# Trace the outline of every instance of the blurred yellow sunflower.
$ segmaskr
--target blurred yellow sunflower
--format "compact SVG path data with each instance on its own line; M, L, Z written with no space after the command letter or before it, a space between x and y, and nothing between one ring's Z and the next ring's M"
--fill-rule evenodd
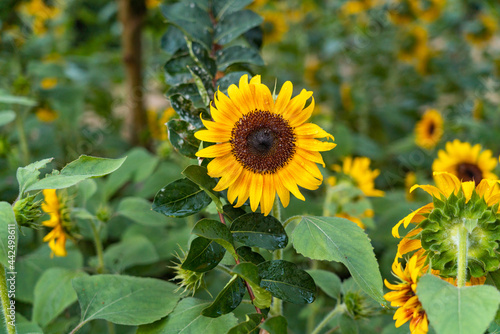
M345 82L343 82L340 86L340 93L341 101L342 105L346 111L351 112L354 108L354 104L352 96L352 90L351 85Z
M419 277L428 270L425 264L425 257L421 251L411 256L403 269L397 258L395 260L392 265L392 271L395 277L399 279L399 283L395 284L391 284L386 280L383 280L387 288L394 290L384 295L385 299L390 302L392 307L398 307L394 315L393 319L396 320L395 327L399 327L410 320L410 330L411 334L426 334L428 331L428 321L427 316L416 294Z
M350 157L346 157L343 161L342 166L338 165L333 165L333 170L337 172L342 173L350 177L354 182L357 187L367 196L379 197L384 196L384 192L380 190L375 189L374 181L376 177L380 174L380 171L376 169L371 171L370 166L371 160L366 157L358 157L354 158Z
M497 166L497 159L493 158L491 150L482 150L481 144L472 145L467 142L462 142L456 139L452 142L447 142L444 150L439 150L438 154L438 158L434 160L432 167L433 172L447 172L456 176L463 181L474 181L478 183L483 179L495 179L499 178L491 172Z
M409 201L413 201L415 196L414 195L410 190L413 185L416 184L417 180L416 172L410 171L408 172L407 172L404 180L406 195L406 199Z
M220 179L214 190L221 191L228 188L228 200L233 204L238 196L236 207L243 205L249 197L252 211L256 211L260 203L262 213L266 215L271 211L277 193L284 207L289 204L290 192L301 200L305 200L297 186L312 190L317 189L324 178L316 164L324 164L320 151L329 151L337 145L331 142L317 140L316 138L330 138L334 141L334 137L313 123L305 123L310 117L314 108L314 98L306 108L306 103L312 96L312 92L304 90L297 96L292 99L293 86L291 82L285 82L275 101L268 87L261 83L261 76L254 76L248 84L248 75L240 77L239 86L231 85L228 89L228 96L218 91L210 108L213 121L202 120L207 130L201 130L195 133L195 137L202 141L219 143L197 151L197 157L214 158L207 166L209 176Z
M54 110L47 107L39 107L35 112L37 118L42 122L48 123L52 122L58 118L59 117L58 113Z
M443 134L443 120L440 113L434 109L428 109L424 114L421 120L417 124L415 128L416 135L415 139L417 146L427 149L431 149L435 147L439 142Z
M57 78L52 77L48 77L43 79L42 80L40 83L41 88L48 90L53 88L57 85L58 81Z
M358 14L366 11L372 8L377 5L379 1L377 0L348 0L348 1L344 3L340 9L341 13L346 16Z
M162 0L146 0L145 4L147 9L153 9L159 6L162 2Z
M428 22L432 22L439 18L446 3L446 0L411 0L410 5L412 9L416 16L424 21Z
M68 234L65 226L69 220L68 215L68 210L65 204L57 195L55 189L47 189L42 191L45 199L41 206L43 211L49 214L50 219L42 222L43 225L52 228L52 231L47 234L43 239L44 242L48 242L53 255L60 257L63 257L67 255L66 246L65 246Z
M336 217L345 218L357 224L360 228L365 229L366 227L362 220L362 219L369 218L373 218L374 214L374 212L372 209L368 209L359 216L354 216L349 214L345 212L343 212L336 214Z
M392 7L388 9L388 14L389 20L393 23L397 25L405 25L410 23L415 20L415 14L411 2L413 0L397 0Z
M411 62L415 60L422 59L427 56L429 51L428 46L428 33L426 29L422 26L418 25L412 25L409 29L405 29L404 33L400 39L401 41L398 56L399 59L406 62Z
M484 13L479 15L475 21L470 23L466 28L465 39L474 45L479 47L483 46L492 39L498 29L498 24L496 18L490 15Z
M175 111L171 106L163 111L159 117L157 112L151 109L147 110L148 125L152 138L162 141L164 141L168 139L167 125L166 124L172 117L176 115Z
M273 43L280 42L285 34L289 31L289 26L283 12L279 11L266 11L261 14L264 20L262 24L263 34L264 35L263 39L264 43L268 44Z

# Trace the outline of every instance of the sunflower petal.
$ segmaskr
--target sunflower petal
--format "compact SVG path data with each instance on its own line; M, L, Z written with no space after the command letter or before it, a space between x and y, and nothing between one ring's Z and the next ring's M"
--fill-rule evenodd
M194 135L197 139L208 142L214 142L219 143L228 142L231 138L231 133L220 133L215 131L207 130L198 130Z
M208 158L212 158L224 156L230 153L232 149L231 144L229 143L225 143L221 144L216 144L205 148L201 150L196 153L196 156L201 157Z
M315 139L303 138L297 138L296 145L300 148L311 151L328 151L334 148L337 144L329 142L323 142Z
M264 175L256 173L258 174L253 174L252 177L250 185L250 204L252 211L256 211L258 207L262 197L263 187L263 176Z
M295 131L299 137L319 138L330 138L334 141L334 137L330 134L317 125L313 123L306 123L296 127Z
M292 82L288 81L283 84L283 85L279 93L274 106L274 113L279 114L283 114L285 111L285 109L289 102L291 98L293 91L293 87Z

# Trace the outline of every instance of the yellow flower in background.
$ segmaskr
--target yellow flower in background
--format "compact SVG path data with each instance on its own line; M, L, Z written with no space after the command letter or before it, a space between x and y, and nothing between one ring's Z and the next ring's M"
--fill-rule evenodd
M415 139L417 146L427 149L431 149L435 147L439 142L443 134L443 120L440 113L434 109L428 109L424 114L421 120L417 124L415 128L416 135Z
M349 220L357 224L360 228L365 229L366 227L362 220L362 219L367 218L373 218L374 214L373 210L372 209L368 209L359 216L354 216L349 214L345 212L343 212L336 214L336 217L344 218Z
M483 119L484 115L484 104L482 100L478 98L476 100L475 98L474 104L472 110L472 115L473 119L478 120L479 120Z
M43 89L48 90L53 88L57 85L58 81L58 79L53 77L48 77L50 78L45 78L41 81L40 85Z
M160 117L158 117L158 113L154 110L147 110L147 114L149 129L151 133L152 138L159 140L164 141L168 139L168 135L166 123L177 113L175 111L171 106L163 111Z
M379 197L384 196L384 192L380 190L375 189L374 181L376 177L380 174L380 171L376 169L371 171L370 166L371 160L366 157L358 157L354 158L348 157L343 160L343 165L334 165L333 170L340 173L340 172L352 178L355 184L366 196Z
M42 191L45 199L41 206L43 211L50 215L50 219L42 222L43 225L52 228L52 231L47 234L42 241L48 242L52 251L52 255L63 257L67 255L65 244L68 236L65 226L67 222L68 218L67 208L63 202L58 197L55 189L47 189Z
M340 85L340 93L341 101L342 105L346 111L351 112L354 108L354 103L352 97L352 91L351 87L348 83L344 82Z
M162 0L146 0L146 8L149 9L153 9L159 6L162 2Z
M398 328L405 323L410 321L410 330L411 334L426 334L428 331L428 321L427 316L416 294L419 277L428 270L425 265L425 257L422 252L416 252L407 262L404 269L396 258L392 265L392 271L395 277L399 279L398 284L392 284L384 280L386 287L393 290L384 295L385 299L390 302L392 307L398 307L392 319L396 320L395 327Z
M491 171L497 166L497 159L493 158L491 150L482 150L481 144L472 145L467 142L462 142L456 139L452 142L447 142L444 150L438 151L438 158L434 160L432 167L433 172L447 172L454 175L463 181L474 181L478 183L483 179L495 179L499 178Z
M262 24L263 34L263 41L267 44L280 42L285 34L289 31L289 26L283 12L279 11L266 11L261 14L264 20Z
M57 7L48 6L43 0L32 0L26 3L22 3L18 8L19 12L23 13L25 15L32 17L33 20L32 25L32 30L35 35L44 35L47 31L47 22L54 19L60 15L61 9Z
M314 98L306 108L306 103L312 96L312 92L304 90L292 99L293 85L288 81L284 83L275 101L269 88L261 83L260 75L254 76L248 84L248 75L243 75L239 82L239 86L231 85L228 89L228 96L218 91L210 108L213 121L202 120L207 130L201 130L195 133L195 137L202 141L218 143L201 150L195 155L205 158L215 158L207 166L209 176L220 179L214 190L219 191L227 189L228 200L233 204L238 196L236 207L243 205L249 197L252 211L256 211L260 203L262 213L266 215L271 211L277 193L284 207L288 206L291 193L301 200L306 200L297 186L312 190L317 189L322 182L323 177L316 163L324 165L322 155L318 152L332 150L337 145L331 142L320 141L315 138L335 138L313 123L305 123L310 117L314 108Z
M410 23L415 20L415 14L412 7L411 2L413 0L397 0L394 5L389 8L388 13L389 20L394 24L399 25L405 25Z
M42 108L38 108L35 112L37 118L41 121L47 123L53 122L55 120L59 117L58 113L54 110L46 107L40 107Z
M411 0L410 5L413 11L418 18L424 21L428 22L432 22L439 18L441 14L446 3L446 0Z
M482 47L483 46L492 39L498 29L498 24L496 18L490 15L484 13L479 15L478 16L476 21L469 23L467 30L465 34L465 39L474 45L478 47Z
M410 192L411 187L417 182L417 177L415 172L411 171L409 171L408 173L407 171L404 181L405 187L406 199L409 201L413 201L415 196L414 196L413 192Z
M376 6L379 2L378 0L348 0L348 1L344 3L340 9L341 13L346 16L358 14L366 11Z
M398 58L403 61L410 62L427 57L429 52L428 45L428 33L426 29L422 26L418 25L414 25L407 29L406 29L401 39L400 47L398 55Z

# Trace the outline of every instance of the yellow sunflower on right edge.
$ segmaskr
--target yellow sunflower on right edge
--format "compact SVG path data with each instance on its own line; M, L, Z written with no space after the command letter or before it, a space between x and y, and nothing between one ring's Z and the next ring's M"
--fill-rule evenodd
M443 120L440 113L434 109L428 109L424 114L421 119L417 124L415 128L416 136L415 141L418 146L427 149L431 149L435 147L439 142L443 134Z
M478 183L483 179L499 179L492 171L497 166L497 159L493 158L491 150L482 150L480 143L473 146L467 142L462 142L456 139L452 142L447 142L444 150L438 151L438 158L434 160L432 167L433 172L447 172L454 175L462 181L474 181Z
M480 47L484 46L488 42L492 39L498 29L498 24L496 18L490 15L486 14L479 14L474 22L469 23L469 24L466 28L465 39L474 45Z
M376 169L371 171L370 166L371 160L366 157L358 157L354 158L350 157L346 157L343 161L342 166L338 165L333 165L332 167L334 171L343 173L351 178L354 182L357 187L367 196L375 197L379 197L384 196L384 191L379 190L375 189L374 179L380 174L380 171Z

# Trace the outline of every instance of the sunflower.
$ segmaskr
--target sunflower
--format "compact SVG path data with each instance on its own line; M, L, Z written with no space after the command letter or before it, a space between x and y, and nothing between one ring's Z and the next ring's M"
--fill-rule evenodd
M388 14L390 21L397 25L405 25L410 23L415 20L415 14L413 10L413 6L411 4L411 0L397 0L394 6L388 9Z
M52 77L48 77L43 79L42 80L40 83L41 88L45 90L49 90L55 87L56 86L58 82L57 78Z
M405 177L404 182L406 193L406 198L408 201L412 201L416 198L415 197L413 193L409 191L413 185L417 182L417 176L415 172L411 171L410 171L408 172L407 172Z
M348 176L352 179L357 187L367 196L379 197L384 196L384 192L380 190L375 189L374 181L376 177L380 174L380 171L376 169L371 171L370 166L371 160L366 157L358 157L354 158L348 157L343 160L343 165L334 165L333 170Z
M289 31L289 26L283 12L279 11L266 11L262 13L263 19L262 27L264 36L263 41L267 44L280 42L285 34Z
M396 258L392 265L393 275L401 281L396 284L392 284L384 280L386 287L393 290L384 295L384 298L391 303L391 306L398 308L394 315L393 319L396 320L395 327L399 327L410 320L410 330L411 334L426 334L428 331L428 321L427 316L416 294L419 277L428 270L425 264L425 256L420 252L416 252L413 256L409 258L404 269Z
M418 60L428 56L429 50L427 43L428 43L428 34L427 30L423 27L419 25L414 25L405 30L401 38L400 49L398 54L398 58L403 61L408 62L413 62L414 60Z
M148 126L150 130L151 136L155 139L162 141L168 140L168 136L166 123L176 114L175 110L171 107L169 107L162 112L160 117L158 117L158 113L154 110L151 109L147 110Z
M470 22L466 28L465 39L471 43L479 47L483 46L492 39L495 33L498 29L497 19L489 15L485 14L479 14L476 21Z
M443 9L446 3L446 0L411 0L410 5L413 11L417 17L427 22L432 22L436 20L440 16Z
M427 149L431 149L435 147L439 142L443 134L443 120L440 114L437 110L433 109L428 109L424 114L421 120L417 124L415 128L416 136L415 141L418 146Z
M49 242L49 246L52 251L52 255L63 257L67 255L66 247L65 246L66 240L69 236L66 226L69 221L68 214L68 210L65 204L58 197L55 189L47 189L42 191L45 199L41 206L43 211L49 214L50 219L42 222L43 225L52 228L52 231L47 234L43 239L44 242Z
M58 118L59 117L58 113L54 110L44 107L40 107L42 108L38 108L35 112L37 118L42 122L48 123L52 122Z
M305 200L297 185L310 190L318 189L323 177L316 163L324 164L320 151L332 150L337 144L317 140L316 138L335 138L313 123L306 123L314 110L314 98L306 108L306 103L312 96L312 92L304 90L297 96L291 99L293 88L292 83L288 81L283 85L276 100L274 100L269 88L261 83L261 76L254 76L248 84L248 75L240 77L239 86L231 85L228 89L228 96L218 91L210 108L213 121L202 120L207 130L201 130L195 133L195 137L202 141L219 143L203 149L197 153L197 157L214 158L207 166L209 176L220 179L214 190L219 191L227 189L228 200L233 204L238 196L236 207L243 205L249 197L252 211L256 211L260 203L262 213L269 214L273 205L276 192L285 208L289 203L290 192L301 200Z
M350 0L346 2L345 2L340 9L341 13L346 16L358 14L366 11L369 10L378 4L378 0Z
M366 209L362 214L358 216L354 216L346 212L343 212L336 214L336 217L344 218L349 220L353 222L359 226L360 228L365 229L366 227L362 219L371 218L373 218L375 212L371 209Z
M460 180L467 181L475 180L478 184L483 178L488 179L497 179L497 176L491 172L497 166L497 160L492 157L492 150L482 150L481 145L477 144L473 146L467 142L462 142L456 139L452 142L447 142L444 150L440 150L438 153L438 158L434 160L432 167L433 172L447 172L457 176Z
M354 108L354 104L352 96L352 90L351 85L345 82L343 82L340 86L340 92L341 102L344 109L349 112L353 110Z

